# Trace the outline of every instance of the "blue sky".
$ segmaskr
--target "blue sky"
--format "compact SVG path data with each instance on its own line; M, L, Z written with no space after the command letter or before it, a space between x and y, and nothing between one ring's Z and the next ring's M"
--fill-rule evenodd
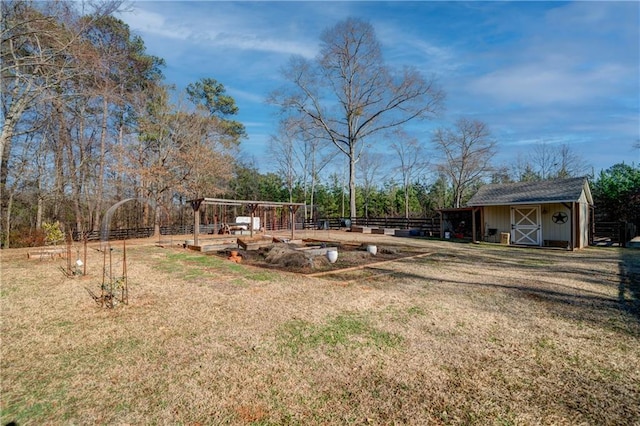
M387 63L392 66L413 65L427 76L434 75L446 93L445 109L438 118L415 127L415 136L427 145L434 128L449 125L462 116L483 121L488 125L500 148L495 163L507 165L526 155L537 144L567 144L597 172L621 161L640 163L640 149L633 146L640 140L640 2L302 2L138 1L131 4L131 10L119 15L145 42L149 53L166 59L166 82L181 88L204 77L214 78L224 85L239 107L238 120L245 124L249 138L242 143L243 151L254 157L258 165L270 163L262 160L268 140L277 127L275 109L265 103L266 95L283 84L280 71L293 54L314 58L319 48L319 36L323 30L350 16L367 20L374 26ZM376 149L383 153L389 151L382 141Z

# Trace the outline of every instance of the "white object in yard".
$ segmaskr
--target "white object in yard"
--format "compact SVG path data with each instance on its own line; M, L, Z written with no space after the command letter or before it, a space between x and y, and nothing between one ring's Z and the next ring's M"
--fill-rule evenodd
M237 224L245 224L249 225L251 222L251 217L239 216L240 217L236 217L235 222ZM260 218L258 217L254 217L253 220L253 231L260 230Z
M368 245L367 248L367 252L375 256L377 253L377 246L375 245Z
M76 265L80 267L81 266L83 266L83 264L82 260L78 259L76 262Z
M338 251L336 250L329 250L331 251L327 251L326 256L330 263L334 263L337 261L338 255Z

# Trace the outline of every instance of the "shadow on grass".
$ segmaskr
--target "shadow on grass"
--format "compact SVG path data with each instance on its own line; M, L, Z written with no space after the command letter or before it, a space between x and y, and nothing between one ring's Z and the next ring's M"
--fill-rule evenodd
M445 273L437 278L385 268L377 268L377 273L402 281L409 280L428 281L437 286L444 285L453 292L461 291L467 294L475 288L491 288L509 292L522 301L540 304L553 315L640 337L640 257L638 252L626 250L621 253L620 270L618 274L610 275L587 268L574 268L564 263L565 258L575 254L551 255L543 252L535 253L520 252L516 256L500 257L487 256L487 252L476 253L468 252L461 255L457 253L440 253L435 256L415 261L422 263L427 267L431 264L444 263L455 269L455 264L477 264L480 269L490 264L495 268L519 268L522 272L522 279L512 282L483 282L478 280L462 281L447 278ZM545 275L571 276L575 279L582 282L618 288L619 297L609 296L583 288L545 280L542 275L537 275L536 271L544 271ZM617 258L610 253L593 252L580 254L589 265L615 262ZM510 304L498 308L509 310ZM519 315L516 307L513 315ZM488 304L486 309L493 309Z
M640 321L633 321L638 319L636 310L634 315L628 307L629 301L622 303L614 298L610 298L585 292L562 291L562 289L551 289L540 286L478 282L464 282L439 278L436 285L444 285L451 288L453 292L461 290L465 292L474 291L473 289L488 288L511 292L514 296L514 302L523 301L538 304L545 307L551 315L580 323L586 323L597 327L640 337ZM522 315L521 306L514 303L513 306L500 304L493 307L489 304L485 304L484 308L489 310L494 309L504 312L512 310L511 314L515 316ZM416 274L400 272L393 272L394 278L403 279L426 279ZM638 299L636 294L636 304ZM550 283L554 286L558 285Z
M618 296L620 304L630 313L636 317L640 322L640 250L629 248L627 249L622 249L620 253L620 269L619 273L620 277L620 281L618 289Z

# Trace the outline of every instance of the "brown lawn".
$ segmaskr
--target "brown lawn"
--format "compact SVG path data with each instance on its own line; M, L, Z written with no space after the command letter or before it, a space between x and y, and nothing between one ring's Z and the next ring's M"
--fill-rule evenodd
M386 258L355 251L354 260L331 266L319 263L318 270L332 273L315 277L261 266L257 260L235 264L219 256L184 250L177 239L158 248L151 240L129 242L126 251L130 303L110 310L98 307L85 288L99 293L104 255L95 244L88 249L88 277L66 277L66 260L27 260L25 249L0 251L1 267L0 311L1 319L1 422L19 424L253 424L257 425L430 424L526 425L531 424L640 424L640 251L597 247L575 252L465 244L331 231L311 233L310 237L357 245L368 241L389 249ZM122 244L114 242L111 266L116 276L122 269ZM373 265L336 273L335 269L359 266L372 261ZM73 247L73 256L82 255L82 247Z

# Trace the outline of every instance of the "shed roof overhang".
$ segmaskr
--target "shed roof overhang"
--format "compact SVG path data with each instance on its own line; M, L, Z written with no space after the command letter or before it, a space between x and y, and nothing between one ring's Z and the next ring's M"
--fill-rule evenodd
M546 200L541 200L531 199L529 200L514 201L502 202L490 202L474 204L469 204L470 207L477 207L500 206L523 205L549 204L553 204L572 203L577 201L570 199Z

